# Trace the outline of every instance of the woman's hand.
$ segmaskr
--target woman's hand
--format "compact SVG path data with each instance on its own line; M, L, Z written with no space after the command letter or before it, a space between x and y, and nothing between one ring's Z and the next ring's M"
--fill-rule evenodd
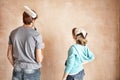
M89 62L87 61L84 62L84 63L81 64L85 64Z
M68 74L64 72L62 80L66 80Z
M64 80L66 80L66 78L61 79Z

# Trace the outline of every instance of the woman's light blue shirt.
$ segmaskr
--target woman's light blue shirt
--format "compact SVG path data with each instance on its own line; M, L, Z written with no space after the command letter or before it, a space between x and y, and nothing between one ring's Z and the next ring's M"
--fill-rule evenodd
M94 59L94 55L89 49L87 46L83 46L78 44L73 44L69 49L68 53L68 57L66 61L66 65L65 72L72 75L72 74L76 74L82 70L83 70L83 66L82 63L84 63L86 61L92 61Z

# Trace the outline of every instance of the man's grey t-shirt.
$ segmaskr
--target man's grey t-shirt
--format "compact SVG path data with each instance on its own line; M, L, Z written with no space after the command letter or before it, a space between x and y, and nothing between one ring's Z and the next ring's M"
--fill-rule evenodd
M24 26L20 27L12 31L9 37L9 44L12 44L13 46L13 53L14 63L14 67L19 67L25 69L37 69L41 67L41 64L39 64L36 62L35 55L35 49L42 49L43 47L42 38L40 34L35 30L33 28L27 27L22 27Z

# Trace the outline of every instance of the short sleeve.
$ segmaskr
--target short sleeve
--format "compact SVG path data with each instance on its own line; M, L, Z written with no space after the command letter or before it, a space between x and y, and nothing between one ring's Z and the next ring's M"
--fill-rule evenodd
M39 49L43 49L44 48L44 44L42 40L42 36L40 35L39 34L36 38L36 48Z
M12 42L12 34L10 32L8 44L10 45L14 44Z

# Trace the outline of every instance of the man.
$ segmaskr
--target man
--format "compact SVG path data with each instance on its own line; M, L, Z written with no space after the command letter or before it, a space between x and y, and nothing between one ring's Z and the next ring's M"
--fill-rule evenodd
M43 57L41 49L44 47L43 44L41 35L35 30L34 23L37 18L37 14L32 10L26 6L24 6L25 11L23 13L23 21L24 25L19 27L11 32L10 36L9 37L9 42L7 56L10 62L14 68L13 73L12 80L40 80L40 73L41 63L43 59Z

